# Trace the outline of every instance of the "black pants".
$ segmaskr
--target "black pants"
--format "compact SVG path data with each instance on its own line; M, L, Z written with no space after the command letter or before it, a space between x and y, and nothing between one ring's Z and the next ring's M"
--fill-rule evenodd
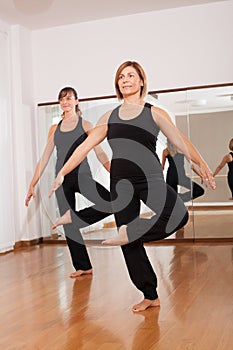
M97 222L105 218L112 213L111 200L109 191L99 183L97 182L89 175L77 178L77 175L70 174L66 176L62 186L56 192L56 194L60 215L62 215L69 209L71 209L72 224L64 225L64 229L68 246L69 248L73 265L76 270L80 269L85 270L91 269L92 267L85 244L79 229ZM75 212L75 193L80 193L94 204L93 206Z
M170 171L170 169L168 169L166 180L167 184L169 184L177 193L178 191L178 185L190 190L184 193L179 193L181 199L185 202L192 200L201 196L204 195L204 190L200 185L193 181L188 177L184 174L178 175L177 171Z
M143 245L144 242L154 241L164 239L185 225L188 220L188 213L182 200L172 188L166 184L161 176L152 178L148 181L141 181L131 182L131 186L127 181L118 182L112 178L111 183L111 190L112 202L116 223L118 227L126 223L129 243L121 247L123 253L130 277L135 286L141 291L146 299L154 300L158 297L157 290L157 277L151 265ZM139 218L141 200L156 214L150 219L143 219ZM122 203L129 203L124 208L120 208Z
M229 187L231 192L232 197L233 199L233 172L231 172L229 171L227 176L228 184Z

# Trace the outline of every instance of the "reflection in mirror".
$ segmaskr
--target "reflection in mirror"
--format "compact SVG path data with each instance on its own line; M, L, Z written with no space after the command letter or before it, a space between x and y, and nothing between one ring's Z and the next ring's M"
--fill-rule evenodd
M166 137L161 133L159 133L157 144L157 151L162 165L164 169L164 177L165 181L175 189L180 195L189 211L189 220L187 225L182 229L178 231L168 238L173 239L194 239L193 203L189 195L193 196L192 195L192 183L191 164L183 157L179 154L174 158L175 164L171 167L173 163L172 158L169 162L169 157L164 158L164 153L167 154L168 145L168 141ZM177 123L176 114L172 106L171 102L174 97L173 92L172 93L160 94L149 94L147 97L147 101L154 105L158 106L166 110L169 114L174 123L185 135L189 137L189 126L188 119L184 120L182 124L182 129ZM186 91L180 91L176 93L176 98L182 100L186 100ZM177 162L177 158L178 160L178 165Z
M233 85L207 88L189 89L186 92L182 91L176 91L168 93L157 93L158 102L167 107L175 117L175 122L178 127L194 144L207 162L213 172L222 159L229 151L229 140L233 138ZM232 217L233 201L228 199L232 196L227 181L228 166L226 164L215 178L217 187L214 191L205 187L205 194L193 201L193 206L195 213L195 220L194 224L195 230L195 238L229 238L233 237L232 227L233 222ZM201 184L200 179L195 173L190 172L195 182Z

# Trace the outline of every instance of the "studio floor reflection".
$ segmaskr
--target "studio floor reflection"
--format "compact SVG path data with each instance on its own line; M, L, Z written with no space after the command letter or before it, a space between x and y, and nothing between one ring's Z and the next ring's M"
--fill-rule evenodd
M165 242L161 241L158 243L165 243L165 245L167 241L181 240L180 241L189 239L192 240L200 240L207 241L212 240L213 242L218 241L216 242L224 241L233 242L233 206L232 209L226 210L205 210L189 211L189 220L186 226L182 229L176 232L172 235L167 238ZM112 227L94 232L90 227L90 231L87 230L83 235L84 239L89 242L97 240L101 240L116 235L117 231L116 231L115 227L111 228ZM60 237L60 239L64 239L64 237Z
M141 295L130 282L120 248L114 247L88 246L94 270L94 275L81 276L74 281L68 277L72 269L68 250L65 245L57 244L41 245L23 249L0 256L0 277L3 282L1 292L0 348L6 350L42 349L47 350L116 350L160 350L183 349L202 350L207 349L230 350L233 341L232 300L233 289L232 275L233 245L182 244L163 246L146 246L149 258L158 276L158 290L162 305L140 313L132 313L131 306L141 300Z

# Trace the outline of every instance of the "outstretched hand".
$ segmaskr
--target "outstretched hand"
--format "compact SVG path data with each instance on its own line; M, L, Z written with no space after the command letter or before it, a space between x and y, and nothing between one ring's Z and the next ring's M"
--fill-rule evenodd
M214 180L213 174L210 170L206 164L202 164L200 167L200 171L202 179L205 184L209 184L210 186L213 190L216 189L216 184Z
M34 198L35 200L36 196L34 192L34 187L31 185L28 191L25 201L25 206L29 207L28 206L31 199L32 198Z
M56 190L61 186L64 180L64 176L60 173L58 173L58 174L49 193L49 198L51 198L51 197Z

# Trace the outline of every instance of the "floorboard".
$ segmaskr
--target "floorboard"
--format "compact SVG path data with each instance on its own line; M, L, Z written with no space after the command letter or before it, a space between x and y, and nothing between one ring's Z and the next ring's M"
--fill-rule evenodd
M72 270L69 253L65 244L42 244L17 250L0 256L0 268L1 286L0 293L1 307L0 330L0 349L9 350L83 350L190 350L231 350L233 342L233 277L232 271L233 245L183 243L157 246L146 245L147 253L158 277L158 290L161 301L161 307L152 308L140 313L133 313L130 308L141 299L141 295L129 279L120 248L116 247L89 246L88 250L93 264L94 272L92 276L82 276L75 280L70 279L69 275Z

